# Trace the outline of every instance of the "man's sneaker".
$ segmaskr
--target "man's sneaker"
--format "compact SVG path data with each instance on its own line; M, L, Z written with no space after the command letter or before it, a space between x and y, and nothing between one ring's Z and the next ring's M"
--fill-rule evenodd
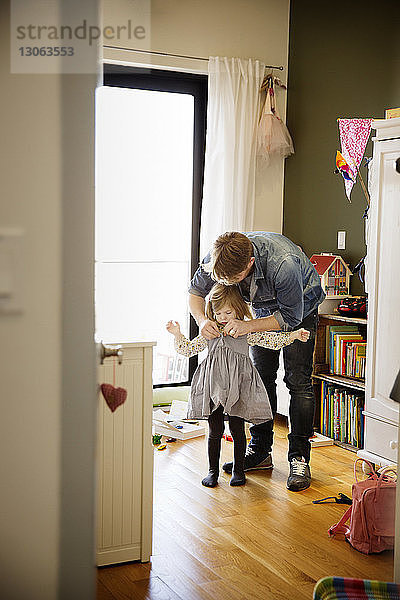
M272 456L269 452L266 457L265 454L256 453L251 447L247 447L244 462L244 471L256 470L261 469L271 469L273 466L272 460ZM224 471L230 474L232 474L233 462L225 462L222 467Z
M311 480L311 474L309 465L303 457L296 457L291 459L290 464L290 471L289 476L287 482L287 489L294 491L301 491L306 489L310 486Z

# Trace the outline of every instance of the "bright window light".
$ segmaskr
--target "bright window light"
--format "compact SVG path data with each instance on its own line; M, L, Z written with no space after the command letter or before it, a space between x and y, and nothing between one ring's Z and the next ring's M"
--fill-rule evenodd
M168 383L186 381L188 377L188 360L177 356L173 347L173 338L164 328L169 318L179 321L183 332L187 335L189 328L189 315L187 305L187 290L190 273L192 215L193 143L194 99L192 95L103 86L97 90L96 110L96 338L111 343L119 343L146 340L155 342L153 383Z

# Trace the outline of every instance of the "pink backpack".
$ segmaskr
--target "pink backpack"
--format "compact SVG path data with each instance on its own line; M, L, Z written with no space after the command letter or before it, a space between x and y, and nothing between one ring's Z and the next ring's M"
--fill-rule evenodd
M397 474L392 467L385 468L378 474L371 463L362 459L356 459L354 466L355 482L352 487L352 504L337 524L330 527L328 535L333 536L338 533L343 533L353 547L364 554L377 553L394 547L395 517L396 487ZM357 480L356 466L359 461L368 464L371 470L367 479L361 481ZM388 476L389 472L394 473L394 477ZM350 524L346 524L350 518Z

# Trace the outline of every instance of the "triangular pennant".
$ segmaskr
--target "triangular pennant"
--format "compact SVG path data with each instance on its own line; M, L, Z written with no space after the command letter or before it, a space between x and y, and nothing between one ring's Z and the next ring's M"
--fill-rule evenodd
M357 119L338 119L341 144L343 158L350 167L354 176L354 180L345 178L345 186L347 198L350 200L350 195L358 173L359 169L371 131L372 119Z

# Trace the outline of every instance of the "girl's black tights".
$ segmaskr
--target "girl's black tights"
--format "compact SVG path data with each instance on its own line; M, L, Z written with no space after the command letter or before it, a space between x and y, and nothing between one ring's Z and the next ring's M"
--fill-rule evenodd
M224 418L223 407L220 405L208 418L209 427L208 448L209 472L207 476L202 480L202 484L207 487L216 487L218 480L221 444L221 440L224 432ZM233 441L234 447L234 455L232 475L230 485L236 486L245 484L244 464L244 460L246 445L246 441L244 423L244 419L230 415L228 418L229 427Z

